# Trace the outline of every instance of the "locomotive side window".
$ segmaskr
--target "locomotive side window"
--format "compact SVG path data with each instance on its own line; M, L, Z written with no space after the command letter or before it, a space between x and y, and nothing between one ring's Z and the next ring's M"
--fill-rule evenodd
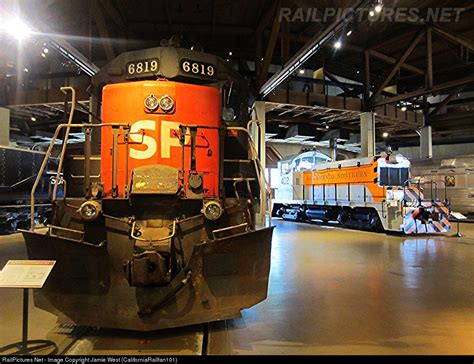
M291 172L291 167L289 163L287 162L281 164L281 173L283 174L287 174Z
M223 109L224 113L228 114L229 112L232 116L232 120L240 120L241 114L241 106L242 102L244 102L241 89L237 84L231 83L232 84L227 84L223 86L222 91L223 103L222 101ZM231 121L230 119L225 121Z
M409 168L395 168L381 167L379 170L379 186L405 186L407 181L409 178Z

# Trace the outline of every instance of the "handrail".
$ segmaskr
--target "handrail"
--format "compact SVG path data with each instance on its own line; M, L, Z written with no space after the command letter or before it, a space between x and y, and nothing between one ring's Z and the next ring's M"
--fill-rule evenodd
M35 193L45 169L48 161L50 157L54 146L59 134L62 129L66 128L73 128L94 127L98 128L105 127L128 127L130 124L122 123L113 123L91 124L82 123L80 124L61 124L57 126L55 133L54 133L47 151L46 151L44 159L36 178L35 182L32 188L30 197L31 201L30 231L34 231L35 226L34 222L35 202ZM58 169L59 173L60 171L59 167Z
M58 167L56 177L56 181L59 180L60 175L62 168L66 151L70 130L70 126L69 126L72 122L75 110L76 104L76 90L72 87L61 87L60 90L66 95L68 90L69 92L70 90L72 99L71 102L71 109L65 133L63 140L63 143L59 159ZM57 192L58 184L54 184L52 194L53 201L56 197Z
M271 192L271 188L265 177L265 172L258 156L258 152L257 151L254 143L251 137L249 130L243 127L228 127L229 131L230 130L242 131L246 133L248 138L250 149L251 155L252 153L254 163L256 164L257 176L260 186L264 188L267 194L268 204L266 202L265 205L266 209L265 214L266 216L266 212L269 211L269 222L271 226L271 213L272 203Z

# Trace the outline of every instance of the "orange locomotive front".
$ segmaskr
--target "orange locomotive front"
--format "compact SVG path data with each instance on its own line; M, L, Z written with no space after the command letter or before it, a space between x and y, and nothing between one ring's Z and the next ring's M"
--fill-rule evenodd
M102 103L108 106L102 110L102 123L124 122L130 125L128 145L124 140L126 133L121 127L118 137L118 166L116 186L118 196L124 196L124 186L130 186L132 171L139 167L150 165L165 165L180 170L182 184L181 188L184 195L189 198L196 194L192 191L202 190L204 198L219 198L219 166L220 156L219 133L221 104L219 91L212 87L161 80L113 84L103 87ZM112 128L105 128L102 133L101 168L102 179L106 196L112 196L114 188L112 184L113 159L112 152ZM191 132L190 128L180 129L180 125L196 125L195 146L191 146ZM180 144L181 130L184 134L184 146ZM194 180L196 188L190 187L189 177ZM184 148L184 160L181 156ZM195 162L193 166L192 157Z
M124 53L103 68L92 79L91 117L94 123L74 124L73 128L82 128L85 134L84 155L60 156L58 181L63 172L66 195L57 198L53 190L53 218L46 234L36 231L33 222L31 230L23 232L30 259L55 259L57 263L45 287L35 295L35 305L80 325L147 331L195 324L231 318L266 298L270 266L272 228L256 226L256 208L259 204L261 181L264 174L254 154L249 153L250 134L246 128L249 118L247 83L228 63L213 55L181 48L160 47L145 50ZM66 136L63 141L64 152L68 145Z

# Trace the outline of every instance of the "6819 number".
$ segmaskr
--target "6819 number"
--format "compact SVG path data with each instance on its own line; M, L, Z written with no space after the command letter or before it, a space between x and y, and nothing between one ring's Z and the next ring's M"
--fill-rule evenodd
M184 60L181 65L182 70L186 73L208 77L213 77L215 74L215 67L212 65L199 62Z
M142 61L130 62L127 66L127 73L129 76L140 75L149 73L153 73L157 71L158 71L158 60L156 59L152 59L148 60L144 60Z

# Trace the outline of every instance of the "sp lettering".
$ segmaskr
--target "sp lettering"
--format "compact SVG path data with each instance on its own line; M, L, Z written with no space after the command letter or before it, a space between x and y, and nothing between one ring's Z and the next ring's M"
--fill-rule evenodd
M159 148L161 158L171 158L171 148L180 147L179 138L172 134L172 131L179 132L179 122L175 122L162 120L159 122L152 120L139 120L132 124L130 131L130 139L133 143L130 146L130 158L142 160L151 158L155 156ZM159 143L156 139L156 133L158 126L160 129L160 138ZM185 138L185 143L188 143L189 139L189 134ZM138 145L145 146L145 150L143 147L138 147Z

